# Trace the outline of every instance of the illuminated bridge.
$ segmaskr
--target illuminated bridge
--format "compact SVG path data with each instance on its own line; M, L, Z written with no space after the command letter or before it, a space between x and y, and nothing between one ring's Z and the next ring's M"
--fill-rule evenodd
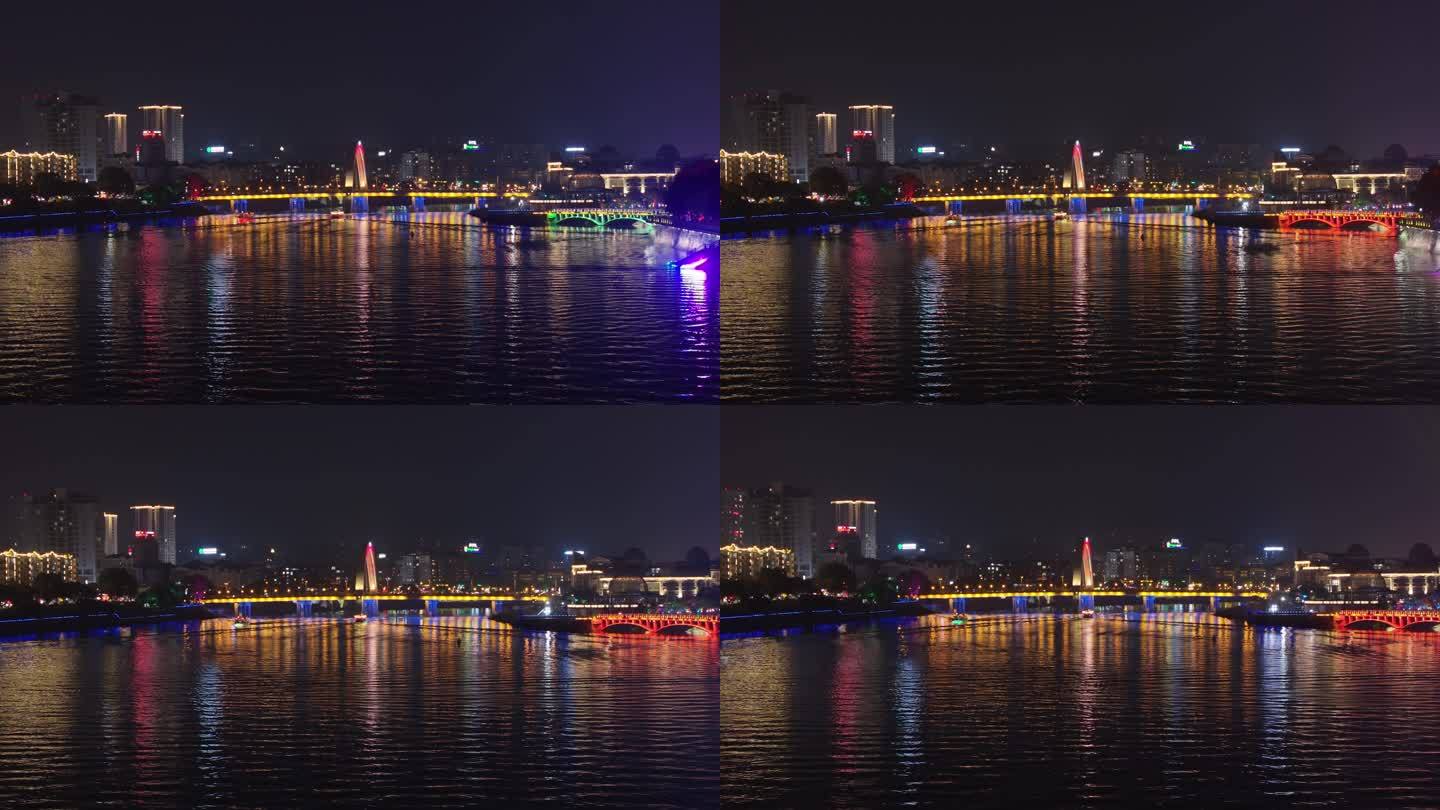
M1096 590L1071 589L1067 590L1020 590L964 591L920 594L918 600L943 600L951 603L955 610L963 612L968 599L1007 599L1011 601L1013 609L1018 612L1026 611L1034 600L1051 600L1059 598L1075 598L1082 609L1094 607L1096 598L1139 599L1145 611L1156 609L1157 600L1164 599L1178 602L1206 600L1214 610L1224 601L1239 601L1249 599L1264 598L1269 595L1266 591L1217 590L1211 591L1189 590Z
M1440 632L1440 611L1432 610L1365 610L1361 611L1340 611L1330 614L1335 630L1354 630L1377 629L1387 631L1403 630Z
M423 210L426 200L471 200L478 208L486 199L524 199L529 197L529 192L511 191L503 192L413 190L409 192L394 190L349 189L288 191L265 190L228 190L204 193L189 197L193 202L229 202L234 211L247 211L249 202L257 200L289 200L290 211L304 211L305 201L333 201L350 204L352 211L360 212L368 210L368 200L376 198L387 198L405 201L418 210Z
M1244 192L1148 192L1140 191L1127 193L1098 191L1025 191L947 194L916 196L910 201L916 203L944 203L949 213L960 214L965 202L1005 201L1007 213L1018 214L1026 200L1054 205L1063 200L1068 201L1072 212L1083 213L1091 199L1117 200L1126 199L1133 210L1142 211L1147 200L1177 203L1191 202L1198 208L1219 199L1250 199L1255 195Z
M692 628L701 630L711 636L717 635L719 631L719 617L711 615L689 614L603 614L588 617L592 633L604 633L613 628L640 628L646 634L657 634L671 629Z
M1366 228L1377 226L1389 234L1396 234L1401 221L1406 215L1401 212L1326 210L1289 210L1277 213L1279 224L1282 229L1288 229L1300 224L1317 224L1327 229L1353 229L1357 225Z
M612 209L582 208L566 209L550 209L546 213L547 221L553 225L577 224L581 222L586 222L597 227L604 228L614 223L623 222L634 223L644 229L649 229L653 221L660 216L658 212L645 209Z
M320 593L310 594L249 596L241 595L210 596L196 601L209 605L233 605L235 614L250 616L253 604L293 603L298 615L309 618L315 604L335 604L342 607L346 603L358 603L366 615L378 615L382 602L423 602L428 613L435 615L442 603L479 603L490 602L495 609L508 602L546 602L550 597L534 594L481 593L467 594L410 594Z

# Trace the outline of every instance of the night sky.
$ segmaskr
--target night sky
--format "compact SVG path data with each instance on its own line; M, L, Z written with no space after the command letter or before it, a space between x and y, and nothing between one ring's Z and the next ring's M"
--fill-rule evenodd
M457 548L466 539L521 545L550 544L616 554L636 545L662 563L680 559L695 544L717 553L718 417L715 408L575 407L178 407L83 407L0 409L5 462L0 468L0 492L10 495L62 486L100 496L105 509L121 514L121 532L128 531L128 505L148 503L175 504L182 548L205 544L224 547L248 541L281 547L299 561L327 562L337 548L360 550L369 539L381 550L412 551L418 538L434 538Z
M1121 540L1146 545L1170 538L1292 545L1307 551L1341 550L1358 541L1375 554L1403 556L1416 541L1440 548L1440 501L1433 492L1440 477L1440 410L1432 408L1339 407L1155 407L1005 408L911 407L725 408L722 417L722 480L725 486L762 486L775 481L815 489L818 528L829 521L828 500L847 497L877 499L881 543L948 536L952 542L974 542L999 557L1020 558L1034 552L1056 557L1085 534L1094 537L1099 548Z
M161 103L185 106L187 153L210 143L230 145L252 137L269 144L428 143L431 137L494 138L498 141L617 146L622 152L649 158L662 143L673 143L686 155L718 151L718 8L714 2L622 2L388 4L296 2L95 4L65 5L26 3L5 10L0 66L0 112L0 152L20 143L19 97L40 88L98 95L105 110L130 113L131 130L138 130L137 105Z
M1440 153L1440 106L1433 101L1439 83L1440 4L1430 0L1398 0L1381 4L1269 2L1196 3L1130 2L921 3L892 6L842 0L822 4L730 0L723 5L722 92L770 88L807 94L824 111L840 113L843 131L849 104L884 103L896 105L897 147L959 142L964 138L1015 145L1133 138L1143 133L1319 150L1334 142L1361 158L1376 157L1391 142L1399 142L1413 154Z

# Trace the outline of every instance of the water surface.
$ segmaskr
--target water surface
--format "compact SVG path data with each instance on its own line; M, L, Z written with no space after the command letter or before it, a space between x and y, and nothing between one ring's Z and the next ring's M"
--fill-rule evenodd
M1255 232L1210 227L1183 214L1094 215L1066 224L1030 216L969 221L962 227L896 231L893 224L723 242L721 397L737 400L788 402L1358 402L1440 402L1440 259L1375 233ZM1276 245L1274 253L1246 250L1251 241Z
M119 631L97 635L0 643L0 808L155 807L251 808L288 806L563 807L712 808L718 806L717 644L701 640L495 632L484 618L411 616L357 625L326 620L268 620L255 630L233 631L227 621Z
M726 640L721 644L722 796L725 807L941 808L960 807L1259 807L1434 808L1440 791L1440 695L1432 686L1440 664L1440 634L1357 634L1246 628L1209 615L1166 613L1092 619L982 615L965 627L952 627L942 616L853 627L848 630Z
M485 228L462 212L430 212L398 221L385 214L336 221L317 215L261 217L251 226L222 215L201 220L201 227L148 227L0 238L0 402L629 402L714 400L718 394L718 274L682 273L665 265L697 247L667 228L648 234L569 228Z

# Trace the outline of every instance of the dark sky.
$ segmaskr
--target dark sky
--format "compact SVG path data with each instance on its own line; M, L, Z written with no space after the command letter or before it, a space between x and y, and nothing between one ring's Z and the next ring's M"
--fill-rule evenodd
M1278 544L1316 551L1339 550L1359 541L1376 554L1403 556L1415 541L1440 546L1440 499L1433 494L1440 477L1440 409L1368 407L1155 407L894 407L724 408L722 415L722 482L727 486L761 486L778 480L815 489L819 527L829 522L828 500L838 497L877 499L881 543L949 536L953 542L978 542L983 552L1020 558L1032 548L1055 555L1086 534L1096 538L1097 548L1118 540L1149 544L1168 538Z
M1 490L7 495L65 486L100 496L105 509L121 513L121 532L128 530L127 506L144 503L175 504L182 548L208 542L222 547L250 540L285 547L302 560L328 556L326 549L360 547L372 538L380 550L407 551L419 537L457 543L473 536L490 543L549 544L618 553L633 545L645 549L653 560L672 561L697 544L714 553L718 534L718 413L710 407L385 407L146 407L0 408Z
M1402 0L1366 5L1328 0L1304 3L1251 0L1219 3L1107 2L925 3L884 6L871 1L832 0L823 4L728 0L723 6L722 92L771 88L807 94L822 110L845 114L848 104L887 103L896 106L897 147L974 140L1018 144L1129 139L1145 132L1226 142L1296 145L1317 150L1332 142L1361 157L1377 156L1388 143L1400 142L1413 154L1440 153L1440 109L1433 89L1440 84L1440 4L1430 0Z
M598 146L608 143L639 157L650 157L661 143L673 143L686 155L718 151L717 85L719 37L717 3L628 0L624 2L483 2L442 4L294 2L199 3L162 0L134 5L87 2L74 5L26 3L6 9L1 28L7 32L0 60L0 126L0 152L19 142L18 98L27 91L49 88L100 96L106 111L129 112L131 129L138 131L137 105L159 103L184 105L187 149L257 137L269 143L425 143L435 136Z

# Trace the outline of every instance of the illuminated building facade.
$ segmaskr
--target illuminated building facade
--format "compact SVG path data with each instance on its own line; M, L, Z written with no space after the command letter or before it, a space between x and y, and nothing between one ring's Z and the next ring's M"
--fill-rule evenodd
M1072 585L1081 588L1095 588L1095 581L1090 540L1087 536L1082 542L1080 557L1080 564L1074 571L1072 577Z
M877 161L893 164L895 160L896 139L895 134L895 116L894 107L889 105L856 105L850 107L852 132L873 132Z
M811 130L814 120L809 114L808 100L800 96L780 91L770 90L744 93L732 98L730 119L733 123L731 130L722 141L722 146L733 152L778 155L785 157L785 180L796 183L808 182L811 147Z
M132 524L138 537L143 533L153 533L159 562L174 565L176 561L177 540L176 525L176 510L175 506L153 505L131 506Z
M721 548L721 580L754 579L767 569L775 569L783 571L790 576L796 576L795 554L792 549L773 546L751 546L729 545Z
M105 120L105 134L103 152L106 157L126 154L128 147L128 115L121 113L111 113L104 116Z
M836 500L831 502L833 510L836 532L847 531L854 532L858 541L859 555L865 559L874 559L878 558L877 503L872 500Z
M118 541L118 513L102 513L102 543L101 550L104 556L115 556L119 554Z
M752 174L760 174L768 176L778 182L785 182L788 176L786 156L780 154L761 152L729 152L722 150L720 154L721 162L721 176L722 184L741 185L746 177Z
M838 153L838 116L834 113L822 113L815 115L815 149L818 154L826 155Z
M66 581L76 581L78 577L77 561L74 555L55 552L22 552L15 549L0 550L0 584L9 585L30 586L40 574L56 574Z
M173 105L147 105L139 108L142 118L142 129L160 133L164 140L166 161L177 163L184 163L184 116L182 107Z
M1081 143L1077 140L1073 146L1070 164L1067 168L1064 176L1063 187L1067 189L1082 190L1086 189L1086 182Z
M54 174L68 180L77 180L77 163L73 156L56 152L41 153L37 152L24 153L12 150L8 152L0 153L0 165L3 169L0 179L9 184L27 186L34 185L36 177L42 174Z

